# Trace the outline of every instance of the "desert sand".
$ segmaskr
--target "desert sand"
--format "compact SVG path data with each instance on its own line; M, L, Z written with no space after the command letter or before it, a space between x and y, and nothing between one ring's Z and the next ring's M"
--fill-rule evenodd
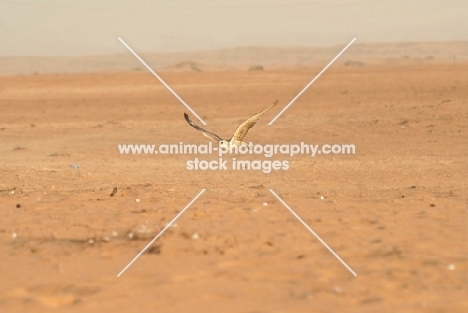
M244 313L347 312L468 312L467 212L468 170L468 63L439 62L435 59L412 64L335 64L271 126L266 125L323 67L316 66L271 70L164 71L161 76L207 123L206 129L228 138L240 122L279 98L280 104L255 126L246 139L255 143L355 144L355 155L277 156L278 160L288 160L291 168L266 174L259 171L188 171L185 163L195 157L187 155L121 155L118 144L152 144L205 143L209 141L187 125L182 113L189 112L147 70L92 73L16 75L0 76L0 312L240 312ZM355 278L267 189L273 190L358 274ZM203 189L207 191L119 278L118 273Z

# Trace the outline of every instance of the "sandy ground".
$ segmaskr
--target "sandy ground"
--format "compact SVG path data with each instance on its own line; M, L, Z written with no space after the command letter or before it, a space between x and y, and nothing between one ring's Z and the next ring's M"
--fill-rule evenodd
M196 157L192 155L119 155L118 144L208 143L207 139L186 124L182 113L187 110L148 72L92 74L9 76L0 78L0 312L227 312L257 313L304 312L468 312L468 221L467 217L468 165L468 64L434 64L373 66L332 66L310 89L271 126L266 125L322 68L270 71L163 72L163 78L181 95L218 135L228 137L242 120L278 99L280 103L249 134L246 140L261 143L356 144L356 155L276 156L278 160L289 160L290 169L265 174L260 171L187 171L185 162ZM203 189L205 193L119 278L118 274L166 224ZM267 189L271 188L358 274L355 278ZM109 197L115 186L118 193Z

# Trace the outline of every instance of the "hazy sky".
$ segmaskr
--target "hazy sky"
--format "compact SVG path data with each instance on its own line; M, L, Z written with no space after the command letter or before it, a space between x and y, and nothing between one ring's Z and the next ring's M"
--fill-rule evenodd
M468 1L414 0L240 0L233 1L219 0L168 0L164 1L152 0L133 1L113 0L0 0L0 55L85 55L127 52L117 38L121 37L138 52L198 50L245 46L284 46L289 45L312 46L345 45L355 36L358 42L436 41L468 40Z

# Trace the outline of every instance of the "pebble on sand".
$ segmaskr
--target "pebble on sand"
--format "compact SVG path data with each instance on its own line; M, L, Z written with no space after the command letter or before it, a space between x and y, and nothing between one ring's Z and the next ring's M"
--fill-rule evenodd
M456 267L455 264L452 263L448 265L447 268L447 269L451 271L455 270Z

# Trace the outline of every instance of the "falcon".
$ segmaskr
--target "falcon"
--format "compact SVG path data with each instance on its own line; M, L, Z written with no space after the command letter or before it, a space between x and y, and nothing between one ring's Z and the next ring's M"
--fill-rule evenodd
M246 136L249 130L261 119L263 115L276 105L277 105L278 101L277 99L273 104L261 111L253 115L240 125L236 130L233 135L229 140L225 140L220 137L219 136L200 127L191 121L188 114L184 113L185 120L194 128L210 139L218 142L219 146L224 147L228 147L232 145L238 145L236 146L244 145L248 145L243 141Z

